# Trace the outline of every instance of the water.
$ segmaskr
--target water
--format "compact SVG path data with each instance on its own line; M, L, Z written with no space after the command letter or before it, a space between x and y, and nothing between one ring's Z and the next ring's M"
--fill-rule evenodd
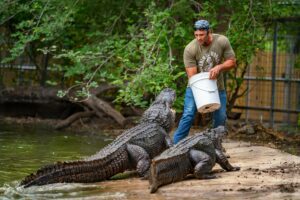
M60 131L54 131L44 127L32 127L9 125L0 123L0 199L11 199L18 198L41 199L65 197L79 197L87 193L92 194L96 189L99 193L99 185L97 186L93 184L54 184L49 186L35 187L25 189L21 187L18 187L19 182L27 175L35 171L44 165L53 163L57 161L64 161L77 160L93 154L113 140L98 133L79 133Z

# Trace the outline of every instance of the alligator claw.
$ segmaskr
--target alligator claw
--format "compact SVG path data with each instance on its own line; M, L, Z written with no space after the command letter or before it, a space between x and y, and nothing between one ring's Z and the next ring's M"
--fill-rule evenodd
M233 167L232 171L239 171L241 168L237 166L235 167Z
M195 176L199 179L213 179L217 178L215 175L211 174L204 174L200 176Z

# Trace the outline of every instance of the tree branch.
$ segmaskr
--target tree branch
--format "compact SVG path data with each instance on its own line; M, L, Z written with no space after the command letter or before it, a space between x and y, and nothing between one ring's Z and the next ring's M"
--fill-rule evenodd
M72 123L81 118L91 117L91 116L95 115L95 111L85 111L81 112L78 112L72 115L66 119L57 124L55 127L56 130L62 129L67 127L71 125Z
M113 118L116 122L122 126L124 126L126 118L125 120L125 117L123 115L112 107L106 102L100 99L93 95L86 100L82 102L84 104L88 106L93 109L96 113L99 116L97 113L100 109L102 111L109 116Z

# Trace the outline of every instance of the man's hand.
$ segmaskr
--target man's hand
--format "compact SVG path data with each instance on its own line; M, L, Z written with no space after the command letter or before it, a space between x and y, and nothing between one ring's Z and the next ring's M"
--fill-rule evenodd
M221 65L216 65L216 66L209 70L210 75L209 73L209 79L217 79L218 76L221 70L222 65L221 67Z
M210 74L210 79L217 79L218 76L221 71L227 71L235 67L236 63L235 58L230 58L228 59L221 64L215 66L211 69L209 70Z

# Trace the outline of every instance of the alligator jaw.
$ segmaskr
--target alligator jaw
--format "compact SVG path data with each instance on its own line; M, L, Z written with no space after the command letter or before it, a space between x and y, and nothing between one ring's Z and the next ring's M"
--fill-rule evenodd
M155 177L157 173L155 165L156 164L154 160L153 159L152 164L150 168L150 175L149 179L150 187L150 193L155 193L158 189L157 178L153 178Z

